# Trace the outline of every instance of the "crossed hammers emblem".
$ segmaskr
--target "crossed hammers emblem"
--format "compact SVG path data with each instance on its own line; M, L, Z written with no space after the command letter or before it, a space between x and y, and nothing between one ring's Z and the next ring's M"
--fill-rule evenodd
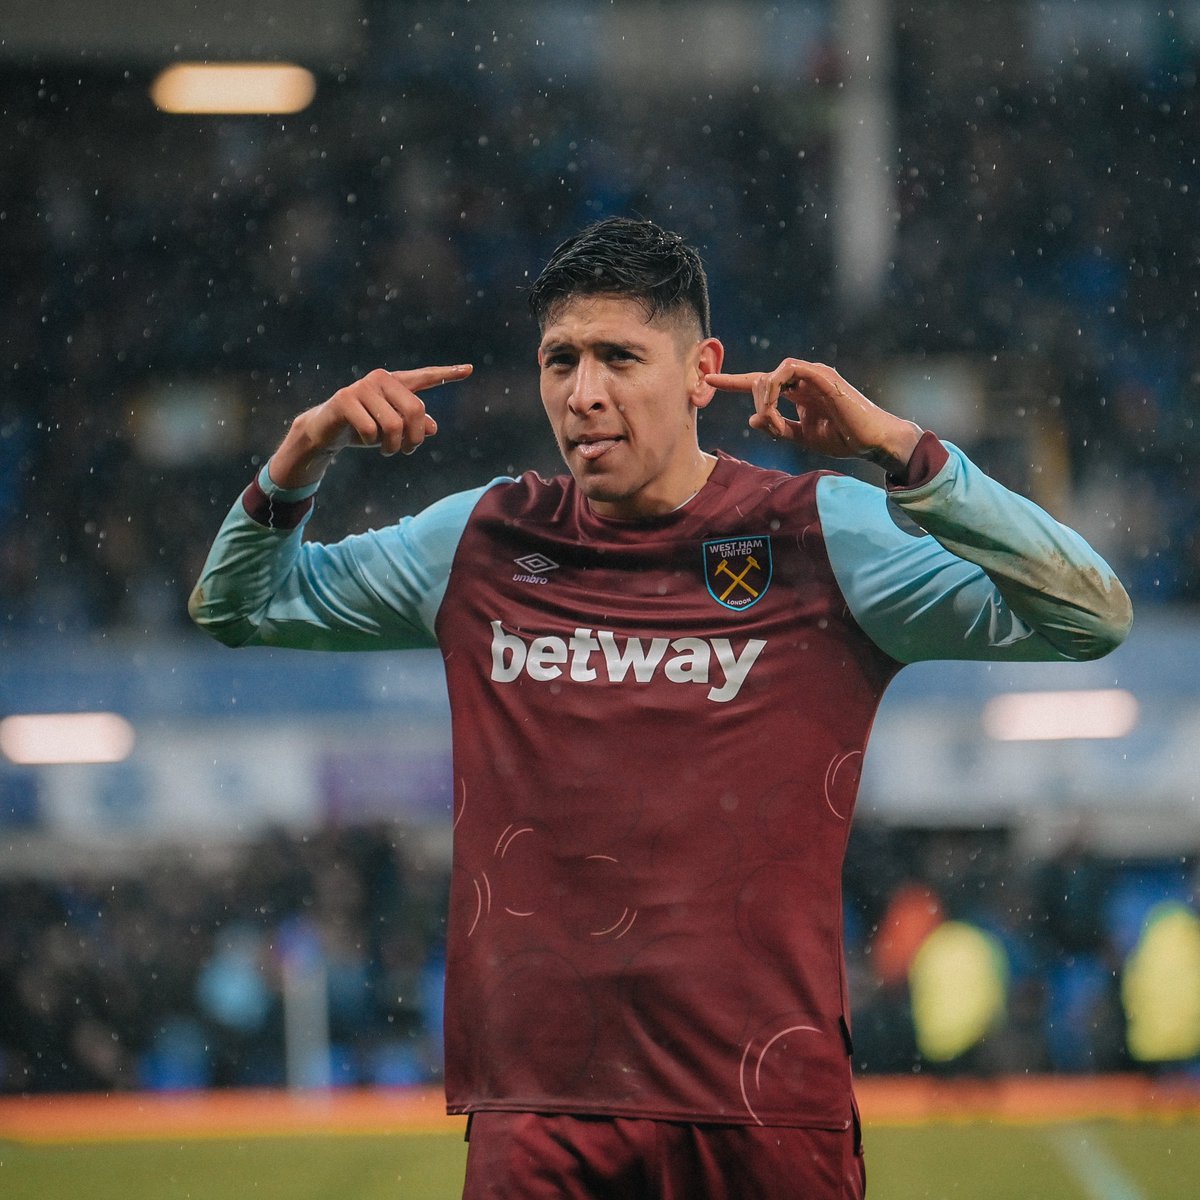
M747 591L752 597L757 598L760 593L745 581L745 577L752 569L761 570L760 563L751 555L746 555L746 564L740 573L736 573L729 567L727 559L723 559L714 570L714 576L723 573L729 576L732 581L718 598L724 602L736 588L740 587Z

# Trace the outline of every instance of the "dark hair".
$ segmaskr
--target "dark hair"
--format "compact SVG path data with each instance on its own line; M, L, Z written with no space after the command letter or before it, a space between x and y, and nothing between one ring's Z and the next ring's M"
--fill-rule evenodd
M529 307L541 328L556 305L578 295L610 294L627 297L642 304L649 319L686 309L694 313L704 337L711 336L711 320L707 278L699 254L678 235L649 221L611 216L587 227L558 245L529 291Z

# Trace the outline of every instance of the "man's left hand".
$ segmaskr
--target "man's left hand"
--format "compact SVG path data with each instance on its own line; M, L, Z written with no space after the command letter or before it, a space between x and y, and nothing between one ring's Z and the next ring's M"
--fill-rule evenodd
M756 411L749 418L750 426L781 439L791 440L816 453L839 457L859 457L875 462L892 474L902 475L923 432L918 425L884 411L845 381L835 369L825 365L788 357L773 372L715 373L706 375L706 383L717 389L752 394ZM781 398L794 405L796 418L786 418L778 409Z

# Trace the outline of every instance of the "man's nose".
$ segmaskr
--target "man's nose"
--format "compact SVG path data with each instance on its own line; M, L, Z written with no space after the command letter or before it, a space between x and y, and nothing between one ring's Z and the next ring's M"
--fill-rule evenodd
M580 358L576 367L573 390L568 402L573 411L580 414L602 408L608 401L602 365L586 355Z

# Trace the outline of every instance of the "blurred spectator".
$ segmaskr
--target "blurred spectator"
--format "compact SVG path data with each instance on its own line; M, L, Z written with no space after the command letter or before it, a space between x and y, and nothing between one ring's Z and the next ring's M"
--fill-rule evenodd
M278 984L271 976L265 934L240 920L221 932L216 946L198 970L195 989L198 1011L215 1047L212 1083L219 1084L274 1084L283 1083L283 1050L279 1014Z
M1122 980L1122 998L1128 1014L1128 1048L1133 1059L1140 1063L1160 1065L1200 1059L1200 917L1187 906L1173 901L1156 905L1148 915L1139 941L1126 963Z
M961 1060L1005 1022L1009 977L1007 960L997 939L971 923L951 920L940 923L923 939L909 966L913 1021L918 1049L926 1060L940 1067Z

